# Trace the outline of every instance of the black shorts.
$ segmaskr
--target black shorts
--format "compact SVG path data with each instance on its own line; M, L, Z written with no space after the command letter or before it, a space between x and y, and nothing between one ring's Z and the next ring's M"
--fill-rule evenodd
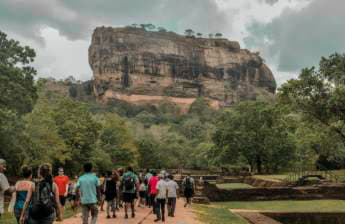
M140 198L146 198L146 191L140 191L139 194Z
M123 193L123 201L126 203L133 203L136 196L136 194L134 193Z
M193 189L187 188L184 190L184 196L187 198L192 198L194 193Z
M76 201L77 197L75 194L68 194L68 200L71 201Z
M66 202L66 197L64 196L59 196L60 202L61 205L64 206L65 206Z

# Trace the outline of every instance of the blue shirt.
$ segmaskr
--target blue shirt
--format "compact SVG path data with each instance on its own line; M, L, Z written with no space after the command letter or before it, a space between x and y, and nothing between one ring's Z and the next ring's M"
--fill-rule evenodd
M98 177L91 173L85 173L85 174L81 176L78 180L76 187L78 189L80 189L81 197L81 203L84 204L94 204L98 202L97 197L97 187L100 186L99 180Z

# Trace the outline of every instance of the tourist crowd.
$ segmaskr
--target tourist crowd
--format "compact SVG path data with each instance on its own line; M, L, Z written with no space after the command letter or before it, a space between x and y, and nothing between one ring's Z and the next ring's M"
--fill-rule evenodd
M97 176L93 171L93 167L91 163L84 164L83 173L80 177L76 176L70 179L64 172L63 168L58 168L58 175L53 177L52 172L52 168L50 164L43 164L38 168L37 177L33 178L32 168L28 166L22 166L21 173L22 178L16 182L15 186L10 186L4 173L6 170L6 161L0 158L0 219L5 210L4 205L4 197L5 193L12 194L12 198L8 208L16 217L17 223L24 224L51 224L55 221L62 221L64 216L64 207L68 201L75 217L79 207L81 207L82 219L82 224L88 224L91 218L91 224L97 224L98 210L105 211L108 219L117 218L116 212L124 208L124 219L134 218L136 207L142 208L146 207L151 208L156 216L155 222L162 220L165 221L167 209L167 215L171 217L175 216L176 201L179 196L179 186L172 175L163 170L158 173L154 170L147 169L145 173L136 173L130 166L125 169L116 169ZM193 196L195 187L194 180L189 174L182 180L182 190L186 200L185 207L191 204L191 200Z

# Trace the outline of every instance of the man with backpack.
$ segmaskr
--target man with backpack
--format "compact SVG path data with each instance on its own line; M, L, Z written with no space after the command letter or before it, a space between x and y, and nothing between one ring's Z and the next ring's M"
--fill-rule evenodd
M129 166L127 169L127 172L123 174L122 180L123 194L123 200L125 203L125 219L128 219L128 207L130 204L132 213L132 218L136 217L135 216L134 203L134 201L136 197L136 193L139 188L139 181L137 175L134 174L133 169L133 168Z
M183 180L182 184L184 191L184 195L186 199L186 203L185 203L184 207L187 207L187 205L191 205L192 198L194 194L194 179L188 174Z
M77 191L79 188L81 196L82 212L82 216L83 224L88 224L89 213L91 212L92 219L91 220L91 224L96 224L97 220L98 212L98 202L100 202L100 184L97 176L92 173L92 169L93 167L91 163L86 163L84 166L84 175L81 176L78 181L76 187Z

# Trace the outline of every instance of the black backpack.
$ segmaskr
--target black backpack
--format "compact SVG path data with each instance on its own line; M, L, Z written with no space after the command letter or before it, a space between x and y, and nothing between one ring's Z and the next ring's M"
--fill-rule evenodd
M133 190L135 186L135 182L134 178L130 175L128 175L124 181L124 186L126 191L128 191Z
M193 184L190 177L187 177L185 183L185 189L193 189Z
M32 205L30 209L30 216L35 220L39 220L48 217L54 213L55 211L56 206L55 199L55 195L52 189L52 184L49 183L44 181L43 181L36 183L35 192L33 193L32 200Z

